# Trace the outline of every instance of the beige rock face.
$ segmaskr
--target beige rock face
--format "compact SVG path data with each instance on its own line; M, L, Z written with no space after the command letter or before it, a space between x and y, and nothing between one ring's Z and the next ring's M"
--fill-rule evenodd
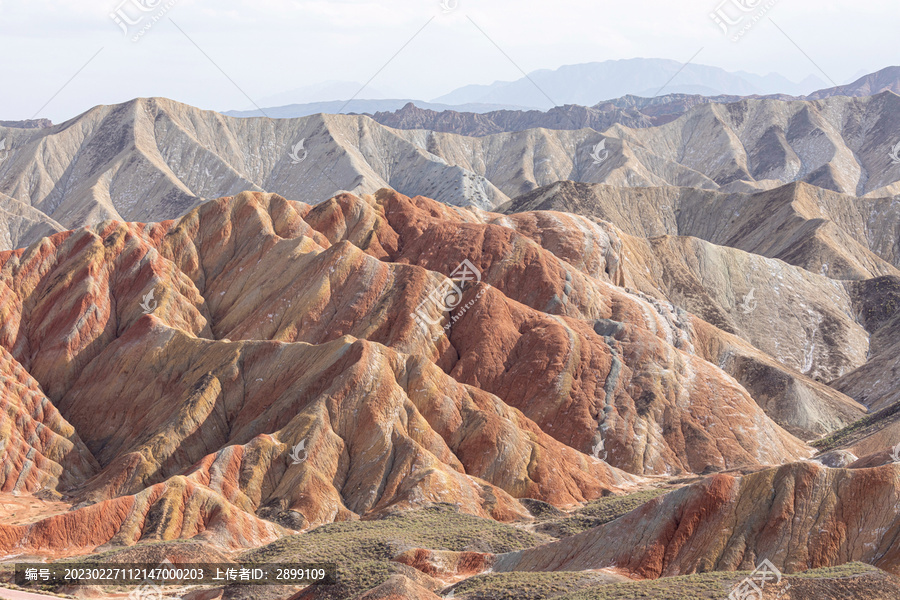
M896 192L895 177L900 166L890 164L891 132L895 131L900 95L887 91L874 96L855 98L837 96L815 101L744 100L729 104L706 104L697 106L676 120L659 127L632 130L617 124L608 133L623 140L625 151L631 149L638 156L645 152L703 174L723 187L769 187L771 182L787 183L801 181L823 188L853 195L887 196ZM867 120L861 126L859 118L862 114L879 116ZM626 162L620 168L638 170Z
M326 199L342 188L369 193L386 186L438 195L448 202L494 205L508 198L481 176L449 164L428 152L429 136L424 132L399 132L382 126L367 117L319 115L298 119L236 119L163 99L137 99L123 104L97 107L67 123L43 129L9 129L4 132L11 152L0 173L0 191L71 228L95 224L103 220L156 221L179 217L201 201L247 190L277 189L283 194L316 202Z
M900 390L897 380L900 369L900 343L900 277L883 277L861 282L847 282L847 287L854 301L854 306L860 320L871 334L870 354L868 362L833 382L833 387L852 397L870 409L870 414L863 420L833 434L824 440L825 461L834 455L854 468L867 468L900 461Z
M815 273L838 279L864 279L884 275L897 275L900 228L900 204L891 198L859 198L826 190L802 183L784 186L758 193L721 193L682 187L626 188L564 181L556 183L517 198L499 209L508 213L539 210L566 211L611 222L629 235L647 238L669 235L696 237L715 244L739 249L770 258L776 258Z
M7 249L25 247L41 238L63 230L64 228L41 212L22 202L13 199L0 193L0 248Z
M724 330L742 337L767 354L776 357L787 367L820 381L828 382L865 363L869 344L867 331L854 320L851 299L841 282L771 259L687 237L666 236L649 240L630 238L627 242L626 264L635 279L634 287L648 294L658 290L662 297Z
M119 105L97 107L64 124L38 129L4 128L10 155L0 169L0 193L41 212L44 217L28 216L31 221L57 222L67 229L96 224L103 220L156 221L178 217L201 201L247 190L266 190L316 203L343 189L366 194L387 186L406 194L423 194L449 204L491 208L540 187L568 179L624 187L674 186L736 193L769 189L799 181L854 197L885 198L900 191L900 167L888 160L900 97L886 91L876 96L859 98L835 97L813 102L749 99L734 103L697 105L671 122L655 127L629 128L619 124L597 131L606 122L576 115L586 128L575 130L530 129L473 137L424 130L392 129L362 115L317 115L295 119L233 118L159 98L138 99ZM837 264L820 248L820 260L831 269L870 269L871 257L860 264ZM828 250L840 241L841 233L826 228L815 235ZM897 230L897 205L887 200L894 217L876 224ZM18 232L4 241L12 247L33 240ZM19 217L11 218L13 231L27 229ZM865 128L856 126L865 114Z

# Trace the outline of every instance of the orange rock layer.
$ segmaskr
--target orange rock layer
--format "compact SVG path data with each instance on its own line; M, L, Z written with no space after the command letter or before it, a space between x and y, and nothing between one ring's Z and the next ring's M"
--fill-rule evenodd
M46 485L90 506L22 528L0 525L0 552L14 547L56 551L144 539L211 536L227 547L268 539L281 531L253 514L265 507L294 511L304 527L436 502L455 502L464 512L506 521L528 518L516 498L530 497L565 506L635 487L642 475L693 472L789 462L812 454L810 449L771 419L743 385L713 363L721 358L710 348L738 348L739 341L668 304L624 289L617 239L583 227L593 242L580 254L572 223L560 222L557 233L547 215L511 219L384 191L362 198L346 194L314 207L270 194L249 193L205 203L179 220L152 224L110 222L46 238L26 249L0 254L0 365L5 413L0 414L8 459L0 485L29 492ZM480 270L481 281L465 286L460 310L447 312L433 298L464 259ZM120 516L97 524L104 510Z

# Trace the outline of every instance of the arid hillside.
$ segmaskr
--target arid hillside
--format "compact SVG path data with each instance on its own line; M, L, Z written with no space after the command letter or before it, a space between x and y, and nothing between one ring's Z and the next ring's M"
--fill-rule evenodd
M408 195L425 195L447 204L492 209L521 195L564 180L605 184L621 188L674 187L737 194L771 189L799 181L852 198L865 197L868 205L900 192L900 161L892 160L900 96L886 90L878 95L858 97L833 96L818 101L744 98L734 102L696 104L675 118L647 122L642 113L626 118L629 107L603 109L571 107L534 115L515 113L489 116L440 113L441 118L415 113L398 119L378 118L401 129L390 128L367 116L322 114L292 119L234 118L160 98L137 99L118 105L98 106L64 123L41 128L0 127L4 148L0 171L0 193L5 202L0 241L8 250L34 241L36 227L73 229L109 219L146 222L178 218L203 201L250 190L274 192L314 204L331 197L337 189L365 195L387 187ZM575 122L566 129L545 129L545 119ZM458 121L469 123L456 134ZM426 129L414 129L417 118Z
M0 340L5 432L0 492L37 499L20 517L0 522L0 552L50 558L93 553L188 538L232 555L271 543L282 553L307 532L359 521L376 523L450 504L459 517L535 533L528 541L490 544L445 574L466 546L408 532L410 543L370 557L385 577L373 579L349 569L345 587L301 592L309 597L417 597L493 567L494 572L605 569L626 580L752 569L758 559L773 556L786 573L863 561L895 573L898 567L890 510L871 515L863 508L876 491L885 502L900 497L900 476L876 446L890 439L894 420L875 413L896 400L864 374L890 358L895 275L844 283L789 263L691 237L642 237L603 220L545 210L501 214L457 207L384 189L372 195L343 194L314 205L256 191L203 203L177 220L148 223L113 221L44 237L24 249L0 253ZM595 502L613 506L620 520L585 531L574 514ZM818 516L822 537L798 539L808 528L772 502L789 494L793 512ZM865 448L870 469L831 469L860 458ZM809 444L824 435L835 441L819 449ZM869 419L866 437L847 437ZM555 549L584 544L577 556ZM785 532L771 530L777 512ZM885 301L870 301L873 288Z

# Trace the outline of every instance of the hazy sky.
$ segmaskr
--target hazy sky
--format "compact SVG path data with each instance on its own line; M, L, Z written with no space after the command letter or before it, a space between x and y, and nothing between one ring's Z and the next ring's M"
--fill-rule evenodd
M629 0L623 3L592 0L445 0L454 10L443 12L439 0L312 0L0 0L0 82L0 119L25 119L37 115L61 122L97 104L110 104L141 96L163 96L204 108L221 110L250 108L253 102L281 92L330 80L366 82L376 74L371 86L392 96L430 100L461 85L518 79L525 72L569 64L635 57L667 58L685 62L703 48L693 62L763 74L776 71L796 81L814 73L827 81L811 60L840 85L858 73L900 63L894 54L900 10L897 0L725 0L724 14L736 14L734 1L758 8L772 4L767 14L738 42L730 41L709 17L723 0ZM132 36L167 5L172 6L136 43L127 38L109 15L116 12L140 23L130 28ZM141 13L136 2L154 9ZM779 25L802 51L774 26Z

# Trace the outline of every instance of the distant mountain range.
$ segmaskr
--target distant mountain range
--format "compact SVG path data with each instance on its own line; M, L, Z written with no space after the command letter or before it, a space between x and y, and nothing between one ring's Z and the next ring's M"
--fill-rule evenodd
M763 76L745 72L730 72L720 68L697 64L684 65L674 60L635 58L563 66L554 70L547 69L536 71L516 81L464 86L429 102L415 99L391 99L380 90L366 87L356 82L328 82L313 86L307 86L259 100L262 111L254 109L225 111L228 116L247 117L268 115L273 118L301 117L319 113L339 113L372 114L376 112L398 110L410 101L419 107L438 111L448 109L478 113L504 109L548 109L558 105L573 104L592 106L602 101L627 95L654 96L662 92L708 96L781 94L800 96L824 87L825 83L813 75L797 83L775 73Z
M675 93L652 97L627 95L591 106L567 105L544 111L537 110L521 111L498 110L489 112L453 110L435 111L411 103L398 110L376 112L372 116L377 122L399 129L422 129L476 136L535 128L562 129L575 129L590 127L600 132L616 123L635 128L658 126L670 122L697 105L714 103L721 104L738 102L746 98L789 101L818 100L837 96L862 97L889 91L900 94L900 67L888 67L876 73L866 75L847 85L823 89L806 96L793 96L786 94L755 95L751 96L725 95L710 96Z
M654 96L662 92L697 94L710 96L726 94L746 96L779 93L802 96L826 85L813 75L798 84L776 74L761 76L743 72L729 72L721 68L697 64L686 65L672 60L635 58L564 66L554 70L538 70L516 81L466 86L433 100L438 103L453 104L474 103L523 104L530 107L545 109L564 104L593 105L601 101L627 95Z
M475 113L482 113L500 110L529 110L521 105L467 103L459 105L432 103L409 99L354 99L349 101L345 100L337 100L278 106L274 106L267 108L237 111L233 110L222 113L228 116L243 118L255 117L290 118L304 117L316 114L372 114L377 112L396 111L409 104L436 111L454 110Z
M889 67L844 86L820 90L801 100L787 94L756 97L668 94L652 98L627 95L591 106L568 105L547 110L494 110L490 112L431 110L408 103L400 109L367 115L326 115L274 119L232 119L164 99L142 99L115 106L98 107L59 126L44 120L0 123L0 211L5 217L0 225L0 248L22 247L53 231L96 223L106 218L147 221L173 218L205 199L231 195L245 189L273 191L313 201L325 199L341 188L365 194L389 186L403 193L428 195L448 204L490 209L541 186L564 180L629 187L671 185L729 192L752 192L800 181L851 196L887 197L900 193L900 168L890 157L900 138L900 67ZM305 159L294 165L288 151L302 140Z
M647 117L646 126L658 125L699 103L736 101L744 97L815 100L837 95L865 96L888 90L900 93L900 67L888 67L872 74L866 74L849 84L826 88L824 82L812 75L798 84L776 74L761 76L745 72L729 72L719 68L692 64L684 66L674 61L655 59L631 59L565 66L558 69L537 71L520 80L482 85L465 86L430 102L412 99L371 98L368 94L381 92L366 89L367 98L339 100L281 103L288 99L307 99L315 96L308 87L265 99L259 104L269 108L226 111L225 115L245 118L250 117L292 118L321 113L334 114L379 114L405 110L409 103L420 109L438 112L452 111L461 113L486 114L502 111L541 111L572 105L608 110L612 108L635 109ZM355 83L336 84L314 88L321 93L350 98L363 87ZM476 131L491 132L509 130L498 124L495 114L479 122L494 121L494 125L481 125L468 130L451 129L455 132L480 136ZM591 125L578 118L561 120L559 126L552 126L560 118L558 113L539 126L564 129ZM641 126L633 118L643 119L641 115L633 114L614 121L633 126ZM385 115L377 119L381 122L401 127L401 122L410 120L401 114L392 124ZM611 123L611 117L607 115L598 119L599 123ZM503 116L506 121L520 119ZM467 120L449 116L449 120Z

